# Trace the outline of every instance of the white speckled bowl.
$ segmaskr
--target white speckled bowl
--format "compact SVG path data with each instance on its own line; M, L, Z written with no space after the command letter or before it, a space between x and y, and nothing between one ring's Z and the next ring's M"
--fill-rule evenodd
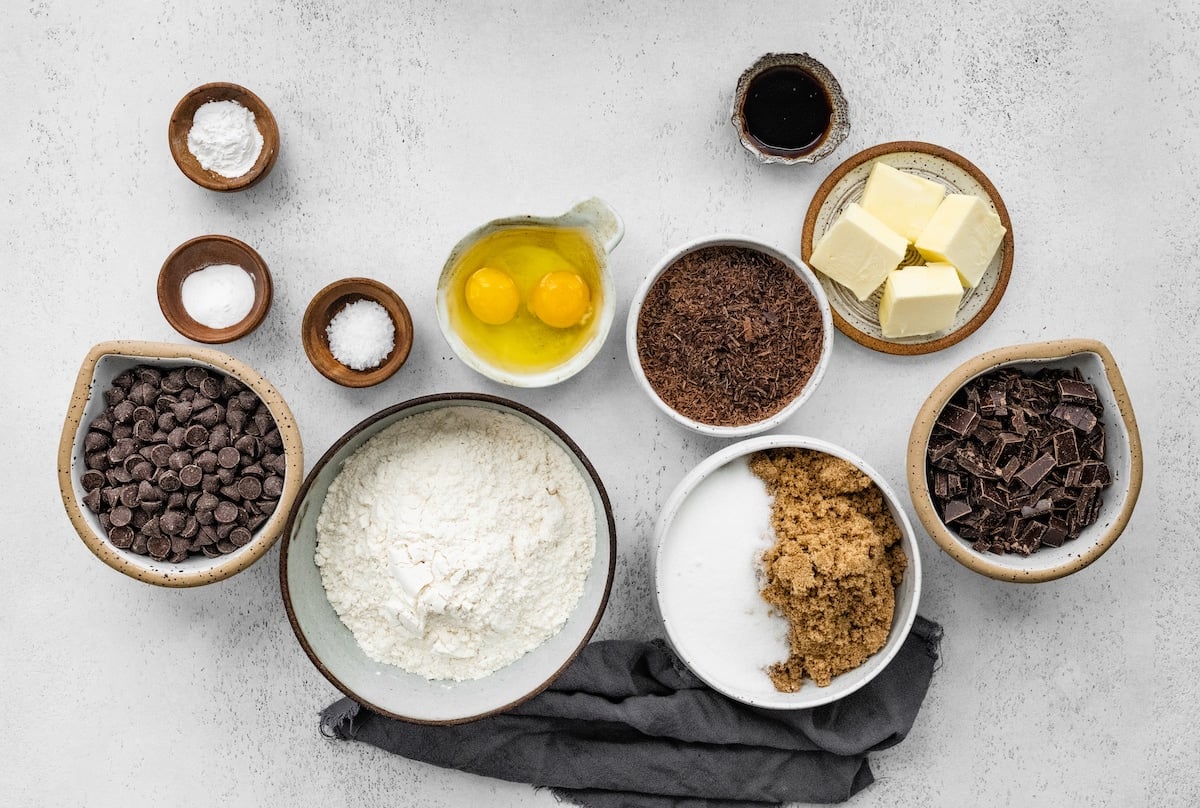
M749 439L730 445L705 459L682 479L669 496L656 523L653 554L656 610L672 647L693 672L713 688L738 701L761 708L786 710L810 708L836 701L863 687L882 671L903 646L917 614L922 576L920 555L913 530L898 497L886 480L860 457L846 449L819 439L796 435L769 435ZM745 463L749 454L775 448L804 448L832 455L851 463L872 479L880 491L901 533L900 543L909 562L896 593L892 626L884 646L857 668L836 676L826 688L807 681L794 694L777 691L763 667L786 656L786 622L769 614L770 607L757 595L756 555L769 547L750 526L761 520L769 526L769 499L763 491L766 514L758 513L755 499L739 491L728 506L737 512L731 517L739 526L722 541L722 558L696 558L687 545L696 535L685 520L683 529L672 530L685 504L709 478L728 489L730 478L718 476L734 463ZM729 604L729 621L724 628L714 629L715 620L693 611L672 606L671 587L694 587L708 590L715 605ZM782 652L780 658L765 660L762 667L750 659L776 635ZM707 561L716 566L706 573L703 567Z
M416 723L456 725L510 709L545 689L583 649L597 626L605 608L614 575L616 551L615 524L607 494L593 467L573 441L557 425L524 405L494 396L466 392L440 394L413 399L383 410L356 425L331 446L305 479L281 543L280 580L285 607L297 638L316 668L343 693L380 714ZM481 679L462 681L432 680L368 658L328 601L315 559L317 521L329 487L347 459L369 439L403 418L434 409L457 406L482 407L516 415L543 432L572 459L591 495L595 507L597 530L595 553L582 596L561 630L515 662Z
M1142 454L1139 433L1130 398L1111 352L1096 340L1068 339L1004 347L980 354L954 370L933 390L913 424L907 454L907 474L911 499L919 519L935 542L955 560L974 571L999 580L1022 583L1037 583L1057 579L1083 569L1104 554L1123 532L1138 498L1142 480ZM933 426L946 404L969 380L1003 367L1015 367L1027 372L1048 368L1079 367L1086 381L1094 385L1104 406L1105 458L1114 481L1103 493L1103 502L1098 519L1078 536L1059 547L1042 547L1031 555L980 553L943 523L934 505L928 484L926 454Z
M653 403L673 420L684 427L709 436L728 438L747 437L776 427L796 412L811 396L822 380L832 352L833 340L832 313L826 294L813 272L794 255L747 236L721 234L694 239L672 250L664 256L645 278L634 294L627 319L625 339L628 361L636 381ZM642 307L651 289L660 276L682 256L703 248L720 246L738 247L760 252L777 259L796 273L815 297L822 319L823 341L819 359L810 377L800 392L782 408L770 416L749 424L730 426L704 423L679 413L660 397L646 376L639 357L637 328Z
M131 341L111 341L93 346L81 367L61 435L58 459L58 476L63 503L73 526L87 547L105 564L140 581L167 587L191 587L220 581L249 567L272 546L281 533L298 490L303 472L303 452L299 431L289 407L275 388L263 377L243 362L214 349L166 343ZM285 488L270 519L254 533L249 543L231 553L214 558L194 556L173 564L119 549L108 540L95 513L82 504L84 492L79 478L84 466L83 440L90 422L106 408L103 392L109 389L111 380L126 370L141 364L162 367L198 365L235 378L252 389L271 411L283 440L286 459Z

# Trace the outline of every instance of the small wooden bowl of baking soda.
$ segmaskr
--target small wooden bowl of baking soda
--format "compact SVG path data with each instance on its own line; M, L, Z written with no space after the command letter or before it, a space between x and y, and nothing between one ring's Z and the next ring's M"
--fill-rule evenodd
M168 322L180 335L197 342L213 344L231 342L249 334L261 324L272 304L273 284L267 265L255 250L240 240L224 235L206 235L189 240L175 249L165 261L158 276L157 293L160 309Z
M277 122L267 105L247 88L229 82L215 82L202 85L188 92L177 104L170 119L168 134L172 157L185 176L202 187L219 192L229 192L247 189L264 179L274 166L279 152L280 138Z
M413 328L410 314L403 300L385 284L369 278L354 277L335 281L316 294L307 307L302 323L302 338L305 351L313 367L325 377L343 386L361 388L376 385L393 375L407 361L413 342Z

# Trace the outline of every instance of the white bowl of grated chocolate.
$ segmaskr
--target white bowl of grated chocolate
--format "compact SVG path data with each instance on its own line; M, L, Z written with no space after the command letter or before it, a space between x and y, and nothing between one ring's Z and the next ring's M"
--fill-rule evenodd
M668 498L656 525L654 559L655 603L669 642L689 668L716 690L747 704L770 709L803 709L833 702L863 687L888 665L907 637L917 612L921 582L921 564L914 533L895 492L863 459L846 449L815 438L792 435L768 435L740 441L708 457L684 477Z
M1129 396L1112 354L1100 341L1069 339L998 348L965 362L937 386L917 416L908 445L908 480L912 503L923 525L940 547L966 567L998 580L1031 583L1053 580L1083 569L1104 554L1123 533L1142 487L1142 454L1138 429Z
M349 430L320 459L305 480L281 544L280 581L285 606L296 637L315 666L338 689L376 712L417 723L448 724L468 721L508 709L541 691L572 661L594 632L608 600L615 563L615 525L609 500L595 470L575 443L547 418L513 401L477 393L446 393L414 399L382 410Z
M114 569L141 581L168 587L188 587L218 582L250 566L269 549L281 533L304 470L300 435L289 407L274 387L250 367L228 355L209 348L153 342L113 341L92 347L80 369L60 439L58 476L62 498L70 521L89 550Z
M827 297L813 273L796 256L746 236L718 235L695 239L669 252L644 280L634 296L626 326L626 348L633 375L653 403L677 423L701 433L718 437L744 437L776 427L796 412L813 393L823 377L832 349L832 316Z

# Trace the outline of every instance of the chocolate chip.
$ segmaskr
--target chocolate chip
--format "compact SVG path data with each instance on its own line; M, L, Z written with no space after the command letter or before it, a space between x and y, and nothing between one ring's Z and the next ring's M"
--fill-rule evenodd
M242 478L237 482L236 487L242 499L249 500L254 500L259 498L262 494L263 490L263 486L259 479L251 476L247 476Z
M241 459L241 455L238 449L228 446L217 452L217 460L218 464L221 468L230 469L236 468Z
M90 422L84 436L83 504L96 513L114 546L167 560L184 561L190 553L217 554L216 544L222 541L227 552L250 541L253 530L264 522L277 505L259 481L287 459L273 446L270 458L255 459L279 436L268 408L238 380L197 366L182 366L165 370L145 365L120 374L103 396L108 407ZM270 441L245 436L243 430L258 434L274 434Z
M231 553L238 548L233 542L228 539L219 539L216 545L216 549L222 554Z
M108 532L108 536L113 545L120 549L127 549L133 544L134 538L134 530L128 526L114 526Z
M209 436L209 431L203 424L194 424L185 430L184 439L186 445L196 448L203 446L207 443Z
M159 443L149 448L149 458L154 465L160 468L167 467L170 463L173 452L170 446L165 443Z
M109 516L112 525L117 526L124 526L130 524L133 518L133 514L130 508L123 504L119 504L110 511Z
M273 475L264 479L262 485L263 495L272 499L276 499L282 494L284 486L283 478Z
M94 513L99 513L101 509L102 499L101 491L99 487L91 488L82 498L82 501L86 507Z
M163 537L153 537L147 540L147 551L150 556L157 560L164 560L170 552L171 548L171 542L169 538Z
M112 418L115 423L125 424L131 422L136 405L131 400L123 400L112 409Z
M159 517L159 524L162 532L168 535L177 535L182 532L186 521L186 517L182 512L174 510L168 510Z
M214 516L217 522L225 524L231 523L235 521L238 515L238 509L234 503L227 501L221 501L216 507L214 511Z
M178 477L182 485L187 488L195 488L199 486L203 477L203 473L199 465L193 463L182 467L178 471Z

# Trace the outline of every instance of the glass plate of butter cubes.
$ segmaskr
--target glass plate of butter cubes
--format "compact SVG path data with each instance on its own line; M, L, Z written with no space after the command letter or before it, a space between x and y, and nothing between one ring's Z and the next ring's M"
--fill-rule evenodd
M803 227L801 257L816 272L829 299L837 328L860 344L885 353L908 355L931 353L957 343L976 330L990 316L1006 290L1014 257L1012 224L1002 198L987 177L967 159L941 146L913 141L880 144L853 155L834 170L820 186L811 203Z

